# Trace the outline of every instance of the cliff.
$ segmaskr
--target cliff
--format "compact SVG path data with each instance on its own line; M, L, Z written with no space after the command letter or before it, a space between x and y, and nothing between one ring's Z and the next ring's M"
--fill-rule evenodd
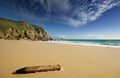
M0 19L0 39L14 40L18 40L22 39L27 40L34 40L32 41L40 40L44 41L53 39L51 38L50 38L44 30L44 29L40 27L29 23L24 21L17 21L1 18Z

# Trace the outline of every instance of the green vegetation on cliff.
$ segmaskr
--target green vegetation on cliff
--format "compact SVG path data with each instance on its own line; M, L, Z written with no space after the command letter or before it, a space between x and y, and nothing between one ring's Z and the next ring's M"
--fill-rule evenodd
M24 39L27 40L51 40L51 39L44 30L44 29L38 26L31 24L27 23L29 22L21 21L16 21L3 18L0 18L0 39L16 40Z

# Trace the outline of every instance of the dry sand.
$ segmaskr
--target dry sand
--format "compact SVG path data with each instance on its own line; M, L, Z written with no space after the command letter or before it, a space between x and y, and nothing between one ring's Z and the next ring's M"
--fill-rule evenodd
M104 47L86 46L75 45L65 44L50 43L44 42L32 41L28 41L20 40L22 41L10 40L0 40L0 78L120 78L120 48L110 48ZM53 65L55 64L60 64L63 68L65 70L60 71L36 73L34 74L30 74L14 75L10 73L14 72L17 69L22 68L20 67L39 65Z

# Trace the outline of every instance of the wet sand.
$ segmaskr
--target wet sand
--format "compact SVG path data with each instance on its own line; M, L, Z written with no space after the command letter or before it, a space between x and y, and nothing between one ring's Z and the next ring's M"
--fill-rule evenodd
M0 40L0 78L120 78L120 48L109 48L105 47L89 46L78 45L66 44L51 43L45 42L34 41L30 41L20 40L21 41L13 40ZM18 69L27 66L52 65L56 65L54 64L60 64L63 68L63 70L59 71L44 72L40 72L33 74L20 74L22 75L15 74L15 75L11 73Z

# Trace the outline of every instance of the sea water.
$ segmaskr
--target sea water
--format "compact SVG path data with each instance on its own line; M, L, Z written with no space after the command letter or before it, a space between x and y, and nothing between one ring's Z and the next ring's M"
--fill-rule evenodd
M111 47L113 47L120 48L120 40L112 40L98 39L94 40L96 39L65 39L63 40L55 40L51 42L55 42L58 43L71 44L84 45L98 46Z

